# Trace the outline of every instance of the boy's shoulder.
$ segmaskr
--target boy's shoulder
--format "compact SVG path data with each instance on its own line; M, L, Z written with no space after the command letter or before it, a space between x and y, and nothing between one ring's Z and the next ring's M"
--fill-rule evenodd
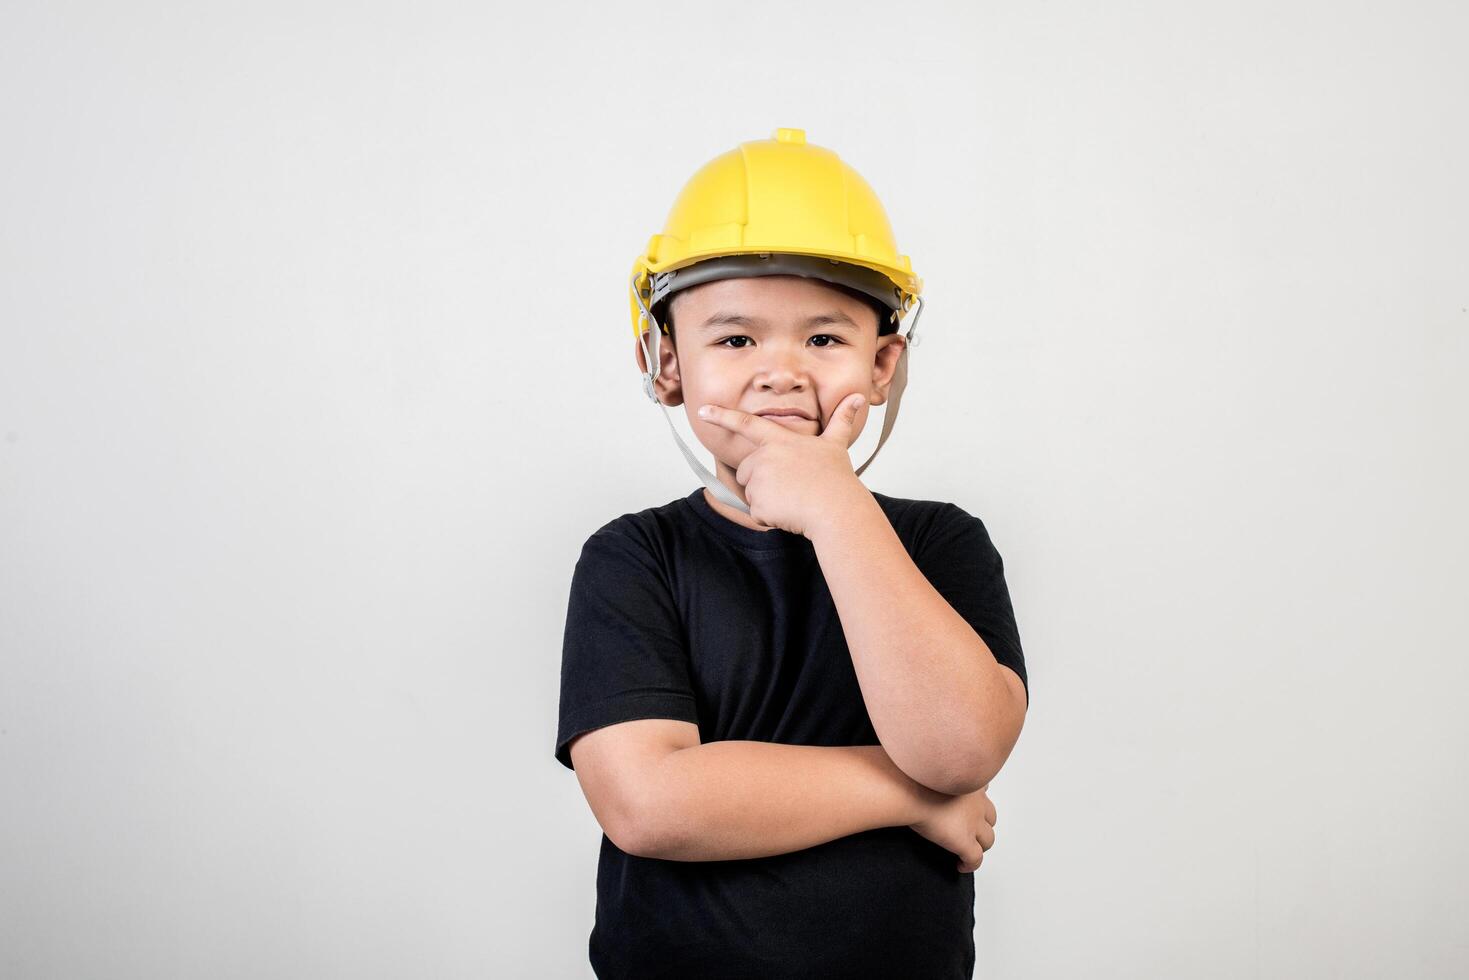
M898 497L875 491L870 491L891 521L894 519L930 521L954 516L954 512L964 513L955 503L935 499Z
M588 542L618 537L655 549L659 543L677 543L693 531L713 530L741 543L787 541L802 538L782 532L752 532L714 513L699 489L661 504L622 514L607 521L589 536ZM965 525L984 530L984 522L955 503L936 499L902 497L870 490L894 529L910 548L947 529Z
M687 522L690 510L690 498L678 497L666 503L624 513L609 520L592 533L591 537L612 534L643 536L654 534L671 525Z
M984 532L986 527L981 519L954 502L934 499L898 497L871 491L894 529L910 550L921 545L934 536L946 533L955 528L967 528Z
M621 514L605 522L588 536L583 546L583 558L598 554L617 553L625 556L631 553L664 555L673 544L686 535L693 515L689 497L680 497L663 504Z

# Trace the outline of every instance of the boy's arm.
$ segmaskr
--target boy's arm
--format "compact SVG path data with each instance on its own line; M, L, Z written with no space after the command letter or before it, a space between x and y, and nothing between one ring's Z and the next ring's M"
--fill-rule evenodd
M859 492L827 511L823 523L808 532L839 615L869 715L881 743L896 764L913 779L941 793L962 794L986 785L1004 764L1019 737L1026 711L1026 698L1020 677L997 662L985 642L933 587L912 560L873 495L858 483Z
M639 836L641 856L681 861L710 861L755 858L797 851L866 830L892 826L908 826L924 818L940 795L912 780L894 764L882 746L808 746L748 741L715 741L674 751L660 759L649 777Z

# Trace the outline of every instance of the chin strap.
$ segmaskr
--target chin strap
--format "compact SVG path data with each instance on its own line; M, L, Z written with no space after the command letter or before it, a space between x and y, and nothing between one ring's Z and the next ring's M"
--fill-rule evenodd
M662 410L676 444L694 473L713 495L722 502L744 513L749 514L749 506L703 465L682 439L665 405L658 398L654 383L662 370L657 350L661 344L661 328L654 319L637 287L637 282L643 276L640 272L632 277L630 286L640 311L638 344L642 347L649 370L642 373L643 390L646 396ZM877 445L866 461L853 472L859 477L876 457L894 427L902 395L907 383L907 361L909 350L920 342L915 333L923 303L920 296L912 298L918 305L905 338L905 347L899 357L890 385L883 423ZM650 324L649 329L642 329L644 323Z
M902 395L907 384L907 361L910 349L919 343L916 331L923 304L921 297L916 296L912 298L918 305L905 337L905 346L899 357L890 383L888 397L882 426L877 444L872 453L862 465L855 470L855 475L860 476L876 457L892 430L897 418Z

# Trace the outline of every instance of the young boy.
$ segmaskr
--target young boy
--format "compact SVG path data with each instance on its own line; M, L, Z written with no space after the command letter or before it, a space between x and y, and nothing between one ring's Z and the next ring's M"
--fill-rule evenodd
M748 142L705 165L685 186L660 234L633 267L632 311L645 392L662 406L684 406L695 435L717 462L713 474L674 436L704 486L683 498L611 521L587 540L573 575L563 651L556 759L573 769L603 830L590 962L598 978L970 978L974 968L974 872L994 840L995 812L984 789L1013 750L1028 706L1028 680L1000 557L980 520L949 503L891 497L866 489L848 455L871 406L887 404L883 440L896 416L910 340L896 330L921 288L868 184L830 151L806 144L802 131L781 129L772 140Z

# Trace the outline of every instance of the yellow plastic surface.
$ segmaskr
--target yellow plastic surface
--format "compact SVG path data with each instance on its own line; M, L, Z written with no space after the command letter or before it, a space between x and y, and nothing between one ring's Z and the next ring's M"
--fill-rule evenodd
M652 274L681 268L713 256L773 252L824 256L882 272L903 294L903 309L922 291L922 280L913 274L910 258L898 252L891 226L882 204L865 179L829 149L808 143L802 129L780 128L771 139L746 142L706 163L688 180L676 198L661 233L653 235L631 269L646 303ZM640 330L640 310L636 296L629 296L635 336Z

